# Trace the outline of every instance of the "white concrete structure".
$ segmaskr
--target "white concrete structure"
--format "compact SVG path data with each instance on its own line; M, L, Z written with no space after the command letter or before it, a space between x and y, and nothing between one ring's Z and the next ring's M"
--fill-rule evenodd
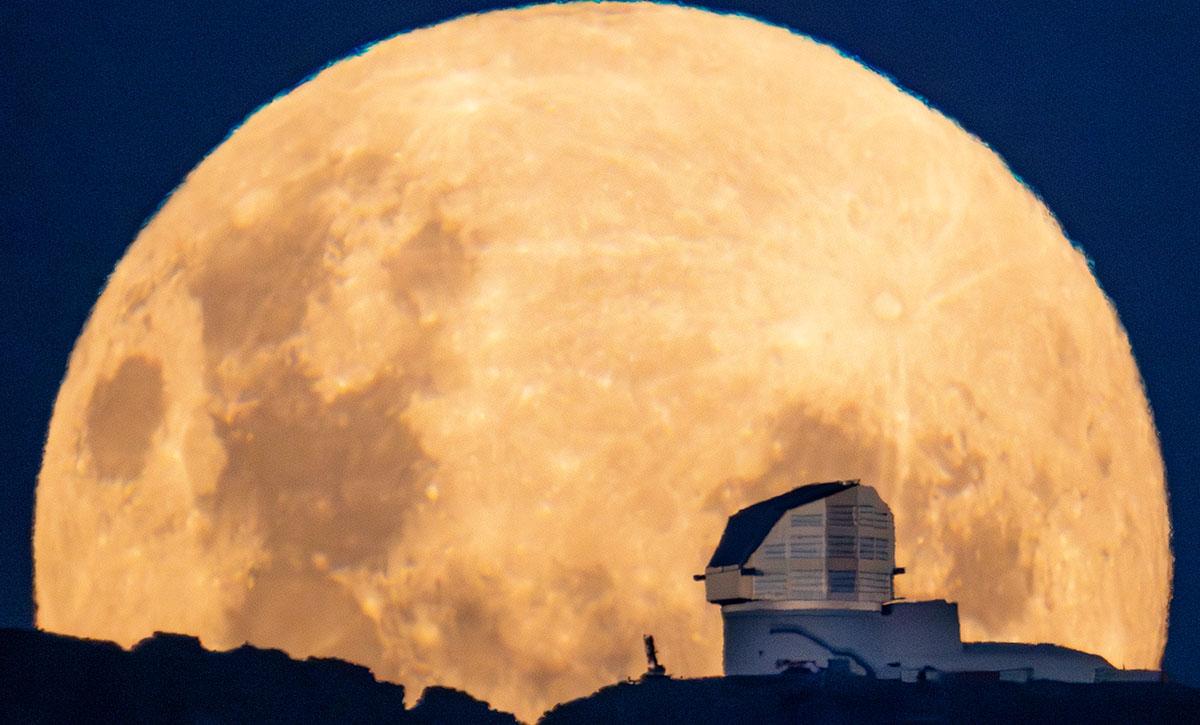
M724 624L724 668L726 675L773 674L801 664L824 668L833 660L848 661L851 671L880 678L916 679L950 673L988 673L1002 680L1042 679L1075 682L1123 679L1144 679L1159 673L1124 673L1096 655L1048 644L962 643L956 604L944 601L898 602L893 600L894 555L894 523L890 510L874 490L853 480L808 485L748 507L732 516L703 576L708 601L721 605Z

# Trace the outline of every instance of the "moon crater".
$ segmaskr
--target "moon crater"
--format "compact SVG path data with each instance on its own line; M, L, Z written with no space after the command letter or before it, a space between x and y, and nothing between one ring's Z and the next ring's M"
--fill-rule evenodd
M162 370L159 363L141 356L133 356L124 360L111 378L101 379L95 386L86 414L88 439L97 477L102 480L119 479L135 479L142 471L147 453L151 445L151 437L163 422L164 410Z

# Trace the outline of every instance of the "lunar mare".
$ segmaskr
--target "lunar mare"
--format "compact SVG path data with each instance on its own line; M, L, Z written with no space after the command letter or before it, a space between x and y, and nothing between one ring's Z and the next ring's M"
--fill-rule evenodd
M694 581L732 511L806 481L857 478L876 486L896 514L899 595L960 601L964 638L1057 643L1099 653L1118 665L1156 667L1163 649L1171 567L1163 471L1155 430L1125 334L1086 265L1045 208L980 141L832 48L749 19L668 6L587 4L488 13L409 33L336 64L255 114L191 173L120 261L76 346L56 404L38 487L35 539L38 626L129 644L157 629L197 633L211 648L251 643L356 660L415 690L433 682L460 687L525 716L641 670L640 634L652 632L672 673L707 676L720 670L720 618Z

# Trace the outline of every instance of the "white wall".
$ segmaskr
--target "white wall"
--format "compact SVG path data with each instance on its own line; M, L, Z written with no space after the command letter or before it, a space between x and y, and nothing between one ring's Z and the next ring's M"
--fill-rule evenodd
M1011 672L1029 668L1029 678L1076 682L1094 682L1097 669L1108 670L1112 666L1099 656L1055 646L1002 643L961 643L957 605L942 600L898 603L876 610L820 609L792 609L753 602L723 607L725 638L724 663L726 675L765 675L780 672L779 661L812 661L825 668L830 658L850 659L852 671L885 679L896 678L928 666L944 672L983 671Z

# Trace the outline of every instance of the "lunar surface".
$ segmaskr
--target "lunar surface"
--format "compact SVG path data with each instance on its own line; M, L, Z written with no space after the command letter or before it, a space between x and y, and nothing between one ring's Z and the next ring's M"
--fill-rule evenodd
M212 648L250 643L355 660L417 692L430 682L460 687L525 716L643 670L641 634L652 632L673 675L712 675L720 672L721 620L690 575L702 570L731 512L807 481L858 478L876 487L896 512L900 595L958 600L965 638L1056 643L1096 652L1123 666L1156 667L1163 649L1171 570L1163 469L1152 419L1125 333L1082 257L1036 197L977 138L831 47L749 19L675 7L587 4L488 13L405 34L337 64L260 110L193 171L119 262L73 352L52 418L37 497L35 544L39 627L129 644L157 629L196 633Z

